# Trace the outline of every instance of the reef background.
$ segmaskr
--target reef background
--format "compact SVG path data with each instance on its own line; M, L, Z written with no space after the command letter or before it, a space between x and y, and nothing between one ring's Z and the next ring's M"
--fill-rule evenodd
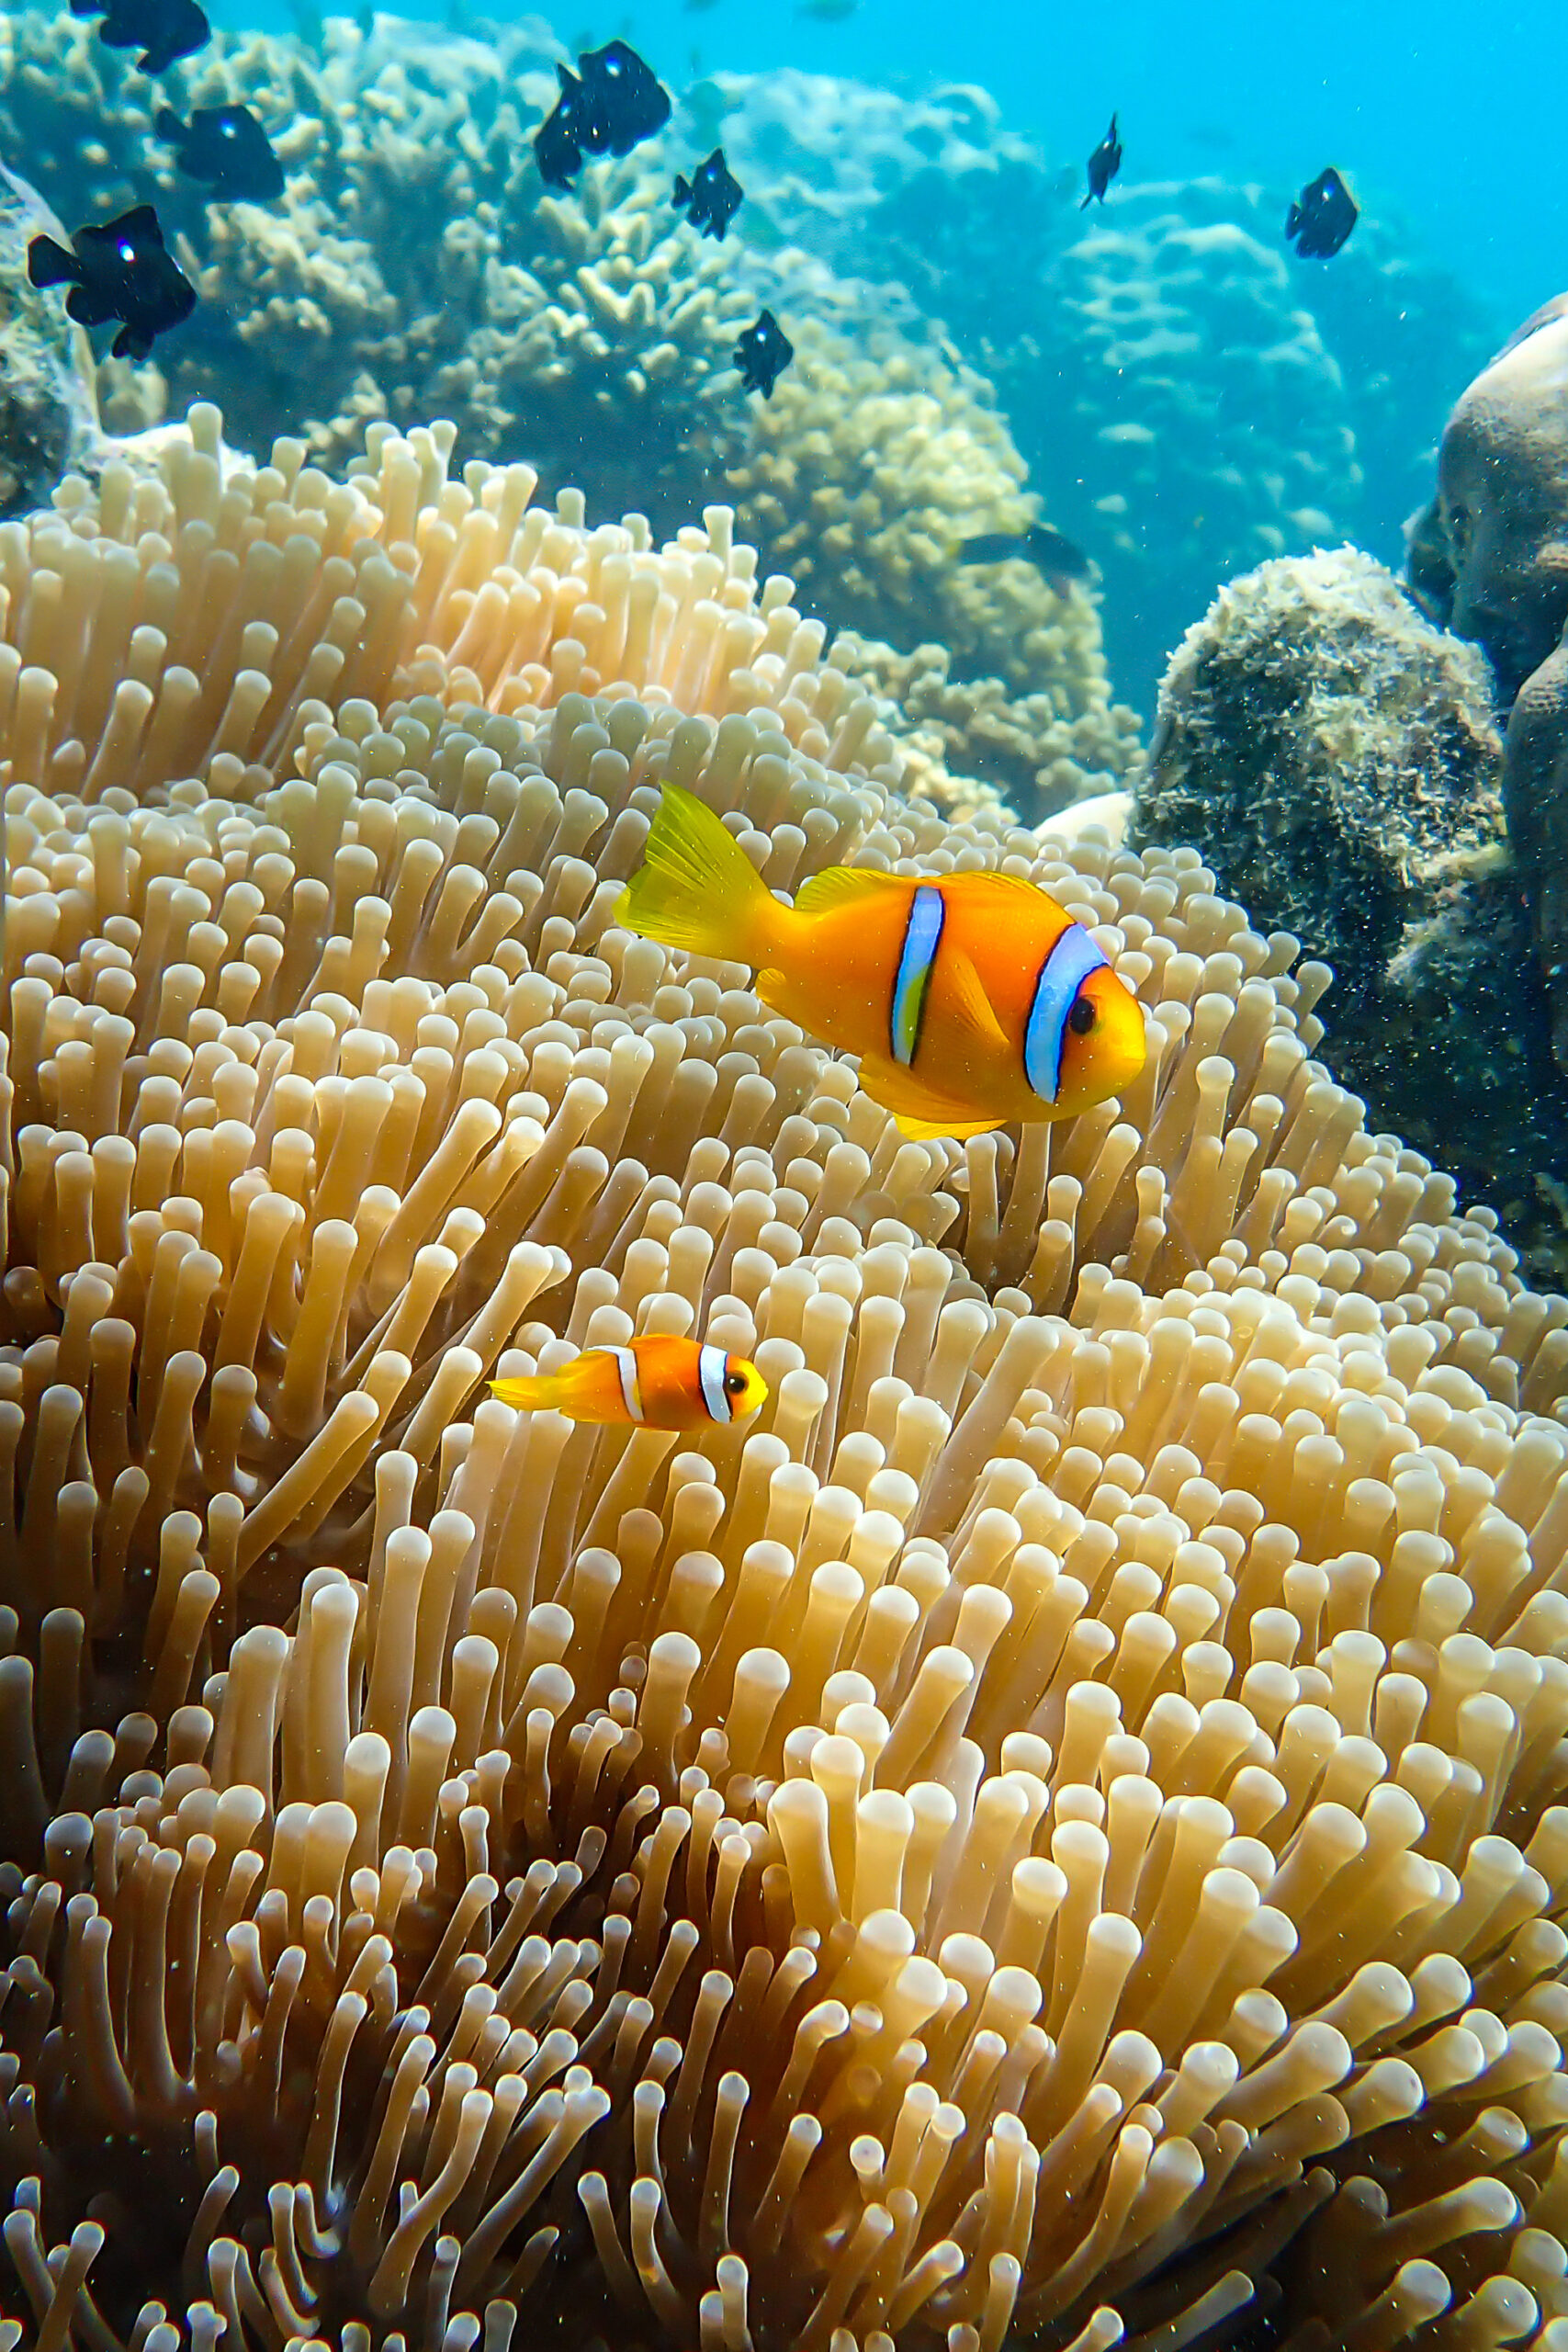
M1224 580L1261 560L1348 539L1397 566L1404 519L1423 502L1446 402L1520 316L1555 288L1568 208L1552 176L1545 104L1509 74L1507 106L1475 107L1488 67L1467 34L1463 76L1413 9L1391 8L1371 28L1333 6L1277 34L1222 6L1185 27L1152 6L1119 12L1114 25L1053 24L1048 42L1016 7L987 8L973 25L928 10L893 29L886 0L866 0L842 21L783 11L645 6L611 19L496 21L451 1L381 23L377 47L406 50L413 76L461 93L486 167L442 203L429 158L457 134L456 107L378 93L366 123L353 70L322 96L329 144L349 169L373 125L391 135L396 154L344 221L343 184L324 183L300 286L254 271L205 285L199 322L169 344L172 406L213 395L243 441L293 427L321 354L289 334L303 306L341 347L354 340L321 290L321 240L359 243L367 283L356 342L379 344L373 375L392 422L452 412L467 455L527 455L602 513L648 502L656 530L733 489L728 469L770 414L707 377L728 348L682 353L678 380L699 396L675 433L687 462L671 476L671 420L629 407L607 437L602 413L568 446L517 403L467 416L448 368L475 319L474 250L452 235L467 207L500 204L500 239L484 257L529 271L513 197L534 209L527 141L565 42L629 32L678 97L671 130L592 194L603 214L634 196L644 218L631 274L692 272L716 298L726 332L743 298L782 296L793 319L835 326L863 351L887 335L949 342L1000 417L1046 518L1078 539L1099 564L1110 697L1150 719L1166 657ZM668 236L657 184L722 137L749 198L723 253ZM1330 156L1350 174L1364 216L1348 250L1329 266L1296 262L1279 233L1289 196ZM994 650L963 645L942 611L889 617L803 578L803 607L910 653L922 639L945 645L961 683L1006 672ZM10 68L5 155L67 210L83 160L39 92L24 105ZM354 27L294 0L283 8L220 7L219 27L303 35L308 55L330 63ZM92 193L173 200L166 157L132 119ZM1083 158L1117 105L1128 157L1106 208L1079 212ZM211 54L169 77L170 95L210 102ZM1124 767L1107 745L1066 753L1100 781ZM109 61L105 80L134 109L150 89ZM1007 526L1015 517L994 495L957 527ZM955 763L1016 791L1019 761ZM264 350L245 307L260 300L275 313ZM338 403L349 431L378 409L373 399ZM493 376L504 357L478 335L470 357ZM286 94L303 121L317 94L297 85ZM767 515L741 515L772 559ZM181 360L199 344L210 363L196 375ZM542 307L520 283L513 311ZM942 366L928 347L913 374Z

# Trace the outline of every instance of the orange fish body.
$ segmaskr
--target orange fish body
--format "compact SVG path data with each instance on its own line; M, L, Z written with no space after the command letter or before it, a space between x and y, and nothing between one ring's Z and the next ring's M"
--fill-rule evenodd
M721 821L695 797L667 784L641 867L622 896L617 919L629 928L702 955L752 964L762 1000L821 1040L859 1055L863 1087L910 1136L973 1136L1010 1122L1070 1117L1117 1092L1142 1069L1145 1051L1142 1010L1084 927L1043 890L1018 877L980 872L926 878L835 865L809 879L790 907L773 898Z
M491 1380L490 1386L502 1402L527 1410L556 1410L577 1421L685 1429L739 1420L756 1411L768 1396L766 1384L750 1361L690 1339L649 1335L619 1346L587 1350L553 1373Z

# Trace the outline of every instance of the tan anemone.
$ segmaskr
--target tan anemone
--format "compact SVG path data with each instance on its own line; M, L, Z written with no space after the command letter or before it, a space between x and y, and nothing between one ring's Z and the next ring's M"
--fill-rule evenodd
M1010 2330L1079 2348L1221 2341L1281 2294L1303 2343L1393 2346L1449 2304L1453 2345L1556 2346L1561 2327L1568 1675L1568 1307L1524 1289L1494 1223L1364 1115L1314 1058L1322 972L1220 899L1198 858L945 823L903 798L875 719L721 533L658 555L559 512L533 516L512 471L445 483L440 436L384 440L346 488L289 468L223 480L209 448L0 540L15 667L7 827L0 1489L0 1823L9 1860L1 2045L16 2186L0 2309L50 2345L497 2347L523 2340L995 2352ZM916 1146L733 969L680 963L613 921L666 773L701 791L782 887L832 859L1032 871L1089 919L1149 1009L1151 1061L1128 1099L1055 1132ZM758 1422L705 1436L581 1428L483 1401L486 1374L640 1330L699 1330L757 1357L773 1394Z

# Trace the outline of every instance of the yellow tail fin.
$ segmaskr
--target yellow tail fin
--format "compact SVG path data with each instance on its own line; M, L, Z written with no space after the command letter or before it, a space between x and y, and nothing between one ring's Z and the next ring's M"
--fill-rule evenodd
M777 938L777 921L788 917L717 816L692 793L667 782L645 849L645 863L630 879L616 906L616 921L626 929L694 954L761 967Z

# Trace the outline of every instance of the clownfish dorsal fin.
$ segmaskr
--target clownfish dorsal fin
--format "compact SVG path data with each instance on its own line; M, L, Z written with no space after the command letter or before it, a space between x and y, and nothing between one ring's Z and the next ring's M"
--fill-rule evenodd
M949 1011L987 1052L1010 1053L1010 1042L994 1006L987 998L976 967L967 956L954 952L944 967L944 983Z
M793 904L797 914L818 915L877 896L891 887L908 890L915 877L897 876L879 869L831 865L810 877L797 892Z

